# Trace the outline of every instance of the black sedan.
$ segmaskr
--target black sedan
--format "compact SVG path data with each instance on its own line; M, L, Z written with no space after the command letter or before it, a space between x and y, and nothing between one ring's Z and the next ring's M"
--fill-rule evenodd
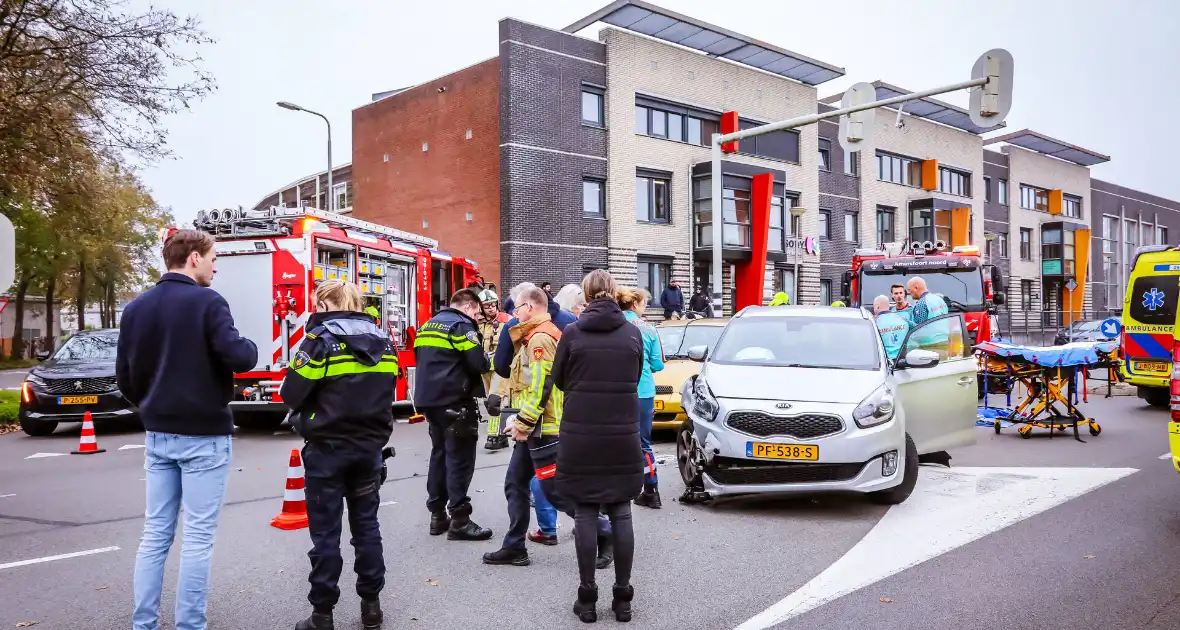
M119 420L132 420L137 418L135 407L122 396L116 384L115 365L118 330L87 330L73 336L51 356L30 371L22 386L19 419L22 430L30 436L43 436L51 434L60 422L81 422L86 411L90 411L95 424Z

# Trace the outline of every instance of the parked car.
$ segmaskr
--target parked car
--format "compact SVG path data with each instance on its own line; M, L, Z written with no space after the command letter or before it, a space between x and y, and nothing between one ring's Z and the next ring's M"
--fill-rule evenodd
M654 374L656 386L654 429L678 429L686 419L681 403L679 393L686 379L700 372L701 364L690 359L687 353L689 348L702 345L713 347L729 319L687 319L668 321L657 327L664 353L665 365L664 369Z
M919 456L974 443L976 432L976 366L961 313L932 319L911 330L896 361L889 361L873 318L861 309L827 307L754 308L744 309L728 323L712 351L703 345L689 349L689 357L704 364L700 374L687 380L681 392L688 418L677 439L678 467L692 498L700 500L718 496L842 491L867 494L874 502L899 504L911 495L917 481Z
M43 362L31 370L22 384L19 420L22 430L30 436L43 436L51 434L61 422L80 422L89 410L96 425L116 420L136 420L136 409L119 391L116 384L115 369L116 350L119 331L115 329L81 331L69 339L51 356L42 354Z
M1108 339L1101 330L1101 325L1107 318L1099 320L1079 321L1061 329L1055 334L1054 345L1064 345L1068 343L1082 341L1087 342L1104 341ZM1112 318L1119 321L1121 327L1122 319L1120 315Z

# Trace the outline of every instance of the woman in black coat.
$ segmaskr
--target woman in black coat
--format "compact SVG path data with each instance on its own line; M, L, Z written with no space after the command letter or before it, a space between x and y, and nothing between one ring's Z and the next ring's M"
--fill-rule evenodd
M583 291L589 303L576 322L566 327L558 346L552 370L553 383L564 395L554 492L575 505L575 544L581 581L574 611L583 622L596 622L597 587L595 579L597 548L597 518L601 509L611 520L615 562L615 582L611 607L618 621L630 621L633 592L630 580L634 554L634 536L630 506L643 484L643 456L641 451L637 387L643 364L643 341L639 327L629 325L613 296L617 286L608 272L595 269L583 281Z

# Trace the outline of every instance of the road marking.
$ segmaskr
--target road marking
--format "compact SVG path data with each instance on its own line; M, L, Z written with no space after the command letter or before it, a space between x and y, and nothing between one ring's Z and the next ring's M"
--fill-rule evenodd
M118 448L117 450L121 450L142 449L147 445L141 444L128 444Z
M120 548L116 546L108 547L52 556L20 561L4 564L0 564L0 570L66 559L91 555L119 550Z
M385 501L379 503L379 507L397 504L397 501Z
M50 457L63 456L66 454L62 453L36 453L25 458L26 459L33 459Z
M892 507L870 532L840 559L789 596L739 626L736 630L760 630L771 627L874 583L1136 472L1134 468L970 468L938 469L922 468L916 489L906 502Z
M1158 459L1163 460L1173 458L1172 453L1169 452L1162 455L1158 457Z
M12 494L8 494L0 495L0 498L7 498L14 497L17 495L14 493Z

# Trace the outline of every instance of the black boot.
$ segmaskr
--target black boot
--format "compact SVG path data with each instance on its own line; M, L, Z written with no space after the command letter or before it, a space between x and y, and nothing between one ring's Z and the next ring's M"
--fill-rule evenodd
M430 528L430 535L435 536L440 535L447 532L451 525L451 520L445 511L440 511L431 513Z
M468 517L464 516L462 517L455 517L451 520L450 527L447 533L447 540L474 541L484 541L490 539L493 535L493 530L481 527Z
M323 613L313 612L311 616L304 620L297 623L295 627L296 630L334 630L334 625L332 613Z
M662 503L659 493L657 483L646 483L640 496L635 499L634 503L639 506L655 509L661 509Z
M596 603L598 598L598 590L596 584L592 583L588 585L580 585L578 589L578 598L573 607L574 612L583 623L593 623L597 621Z
M515 550L502 548L494 552L484 553L482 560L484 564L494 565L528 566L530 561L527 550Z
M596 568L601 570L610 567L613 562L613 541L611 537L598 536L598 553L596 563Z
M634 588L630 585L623 586L613 585L613 596L611 608L618 622L629 622L632 616L631 609L631 604L634 594Z
M509 446L509 436L501 434L499 435L489 436L485 448L487 450L492 451L504 449Z
M378 598L372 599L361 599L361 618L363 627L367 630L373 630L381 627L383 620L383 615Z

